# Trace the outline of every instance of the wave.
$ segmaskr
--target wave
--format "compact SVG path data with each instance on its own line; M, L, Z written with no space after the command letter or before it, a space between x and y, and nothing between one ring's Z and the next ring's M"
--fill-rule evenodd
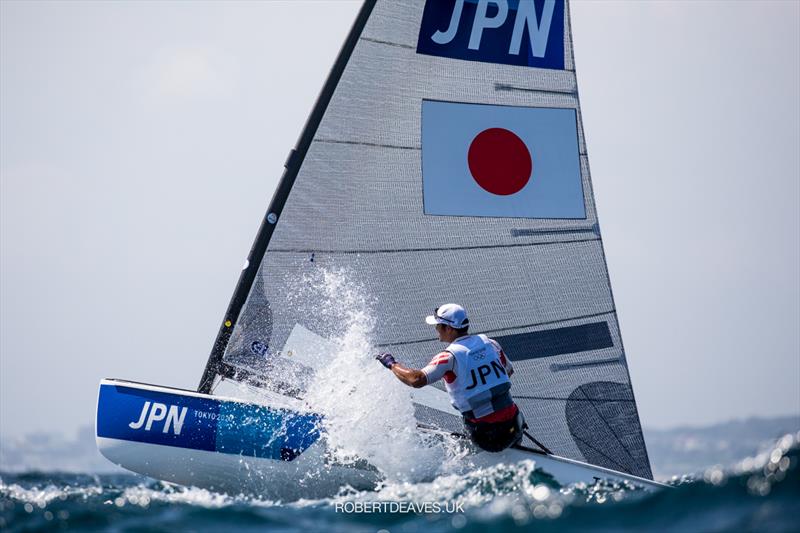
M84 530L116 529L123 530L172 529L217 530L221 529L302 531L311 530L342 531L408 530L474 531L497 527L506 529L529 528L535 524L537 531L797 531L800 508L800 433L784 435L769 449L726 466L715 466L671 479L672 488L652 493L628 484L607 484L558 486L530 460L510 465L498 465L460 475L443 475L425 484L408 481L386 482L374 491L363 492L345 488L332 498L284 503L241 495L220 494L202 489L179 487L129 474L99 475L62 474L45 472L0 474L0 528L12 531L59 526Z

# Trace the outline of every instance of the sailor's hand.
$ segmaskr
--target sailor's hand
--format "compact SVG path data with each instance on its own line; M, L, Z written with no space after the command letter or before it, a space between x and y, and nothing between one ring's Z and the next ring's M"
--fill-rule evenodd
M382 353L375 356L376 361L377 360L387 368L390 369L396 362L392 354L387 352L388 353Z

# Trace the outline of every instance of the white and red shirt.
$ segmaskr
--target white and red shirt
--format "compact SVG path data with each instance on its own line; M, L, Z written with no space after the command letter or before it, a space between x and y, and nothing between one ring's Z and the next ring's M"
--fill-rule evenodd
M516 414L516 409L510 396L510 381L508 376L513 372L513 367L500 346L496 341L482 334L459 337L443 351L433 357L429 364L422 369L429 385L444 378L446 391L450 394L453 406L469 419L483 421L499 421L507 419Z

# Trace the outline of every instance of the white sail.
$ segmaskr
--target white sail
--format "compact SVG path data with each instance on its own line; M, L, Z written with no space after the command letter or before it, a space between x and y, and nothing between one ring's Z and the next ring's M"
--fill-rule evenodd
M469 311L473 330L499 340L515 367L512 392L534 435L557 455L652 479L608 276L592 189L573 58L568 6L560 0L376 0L365 3L287 167L227 313L200 388L207 393L216 375L273 386L266 373L288 360L281 352L298 326L315 333L327 330L326 317L300 312L287 290L286 280L297 279L317 268L344 268L360 281L376 303L377 344L411 366L421 367L442 347L422 318L442 303L456 301ZM418 421L444 429L460 430L460 418L435 406L436 396L416 402ZM294 361L294 372L313 371L309 362Z

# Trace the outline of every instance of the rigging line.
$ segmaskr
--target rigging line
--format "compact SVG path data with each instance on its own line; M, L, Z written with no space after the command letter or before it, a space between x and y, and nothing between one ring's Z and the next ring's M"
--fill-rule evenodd
M360 37L360 40L366 41L374 43L397 47L414 50L415 46L398 43L376 39L368 37Z
M499 248L515 248L533 246L579 243L601 241L600 237L595 238L525 243L516 243L497 245L480 245L448 247L410 248L385 249L381 250L332 250L310 249L284 248L274 248L269 250L269 253L286 253L345 254L369 254L388 253L421 252L457 251L466 250L490 249Z
M534 396L518 395L514 394L512 398L519 399L542 400L569 401L601 402L633 402L636 400L630 399L606 399L584 398L568 398L554 397Z
M352 141L329 139L324 139L316 138L313 142L336 144L340 144L362 146L385 148L420 151L421 147L394 145L375 143L356 141Z
M605 453L588 442L573 434L573 438L579 441L599 454L615 465L618 469L629 474L634 475L631 468L621 464L612 458L605 454Z
M568 318L542 322L538 323L501 328L490 330L486 330L486 333L493 333L511 330L522 329L554 324L597 317L616 313L615 309L603 312ZM382 347L412 344L436 341L439 339L433 338L428 338L426 339L407 341L402 341L387 343L375 344L375 347Z
M547 456L548 454L540 450L523 445L519 444L515 444L517 445L513 445L509 448L516 449L517 449L531 453L533 453L539 455Z
M218 374L219 380L215 382L212 382L211 389L209 393L209 394L214 395L215 392L218 387L225 379L223 376L219 375Z
M495 83L495 90L500 91L516 91L534 93L568 95L577 95L577 90L568 90L548 89L550 90L521 87L500 83Z
M554 453L540 442L524 429L523 428L522 433L526 436L546 454L551 455Z
M633 463L635 465L636 461L633 457L630 451L617 434L605 418L599 411L597 407L594 402L589 402L589 403L598 416L608 428L617 440ZM588 397L582 389L578 388L581 394L583 394L588 400Z

